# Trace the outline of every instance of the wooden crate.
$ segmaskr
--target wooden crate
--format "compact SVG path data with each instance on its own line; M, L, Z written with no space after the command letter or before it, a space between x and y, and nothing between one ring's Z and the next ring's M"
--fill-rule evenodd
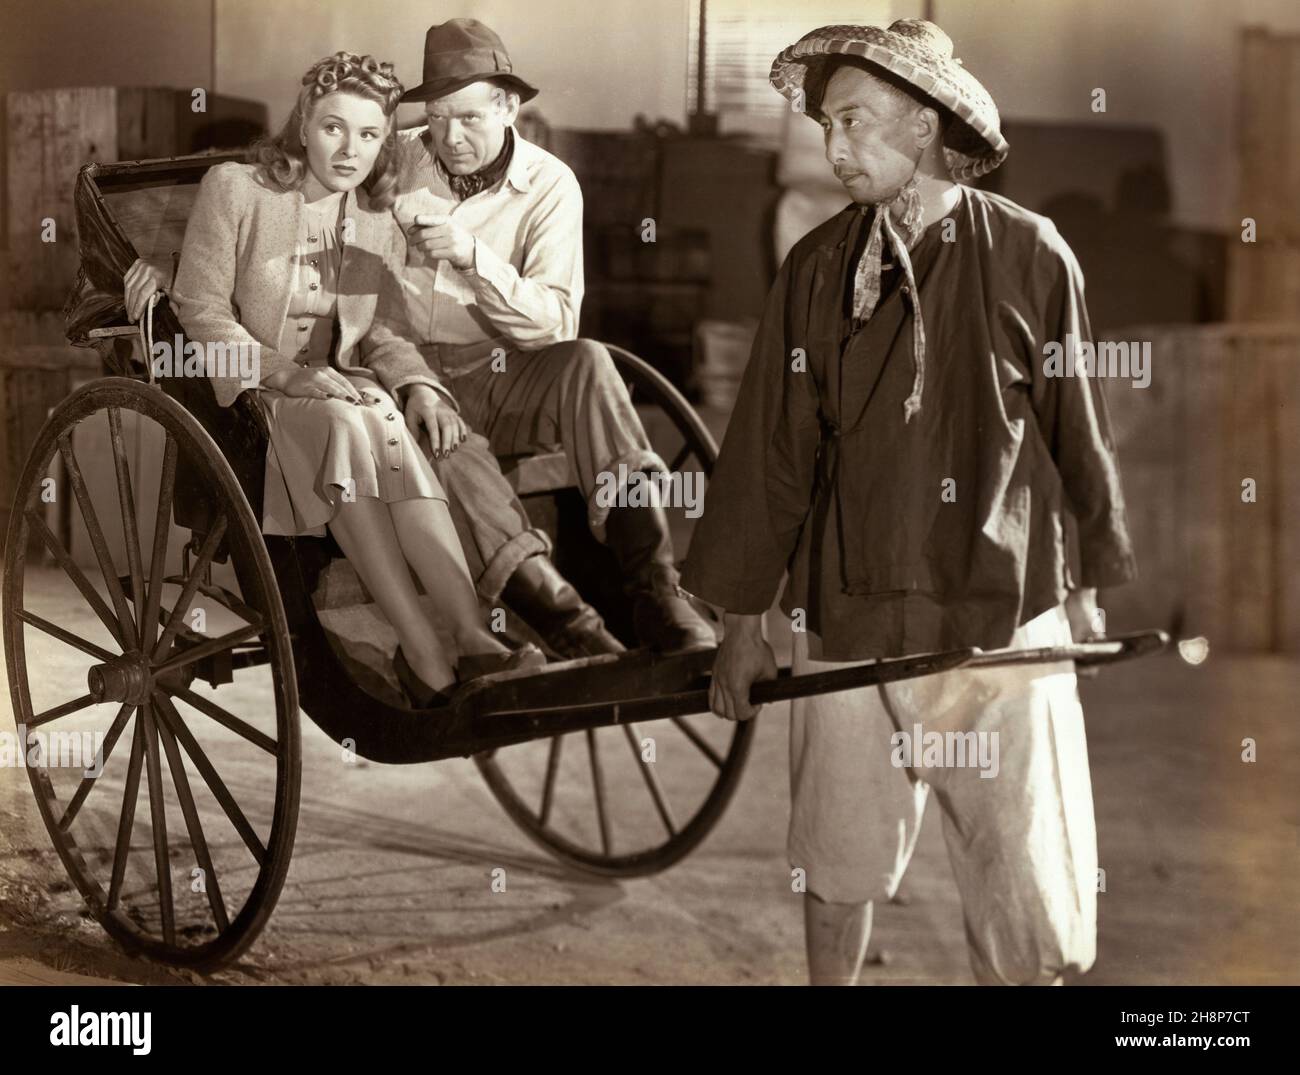
M659 138L644 132L588 131L556 128L551 131L548 149L572 168L582 188L584 196L584 219L588 228L611 226L639 228L644 218L657 218L659 210L657 189Z
M777 268L773 259L773 218L780 191L775 179L777 153L731 140L684 137L665 139L661 148L659 228L672 230L701 229L710 236L711 272L703 317L731 319L760 315Z

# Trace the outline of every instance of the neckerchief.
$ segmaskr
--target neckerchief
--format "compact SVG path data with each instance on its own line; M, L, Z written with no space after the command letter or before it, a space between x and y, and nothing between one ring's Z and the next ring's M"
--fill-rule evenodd
M856 322L863 323L870 319L880 301L883 247L887 242L907 281L902 292L910 297L914 320L913 354L915 373L912 391L904 403L904 423L920 410L924 375L925 337L924 326L917 287L908 251L915 247L922 235L920 195L913 177L890 202L862 208L864 214L876 210L866 246L857 266L854 280L853 315ZM903 234L896 230L891 211L892 206L900 209L898 224Z
M434 156L439 168L453 193L460 202L495 185L505 174L512 158L514 143L513 129L507 126L503 146L497 157L491 163L476 171L465 175L457 175L449 173L435 151Z

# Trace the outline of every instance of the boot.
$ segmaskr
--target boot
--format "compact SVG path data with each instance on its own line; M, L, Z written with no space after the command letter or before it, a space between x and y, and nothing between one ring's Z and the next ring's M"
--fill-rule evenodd
M612 507L606 521L606 543L614 553L622 570L627 592L633 603L633 621L638 638L646 645L660 653L710 648L718 644L714 632L692 606L678 586L679 576L675 566L668 517L661 506Z
M625 647L606 628L600 615L557 570L549 556L538 554L526 558L512 574L501 594L502 601L544 639L554 652L566 659L625 652Z

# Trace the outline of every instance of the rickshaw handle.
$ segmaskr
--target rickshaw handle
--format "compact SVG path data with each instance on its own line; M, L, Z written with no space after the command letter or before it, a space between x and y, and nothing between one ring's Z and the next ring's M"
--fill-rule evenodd
M1069 661L1082 668L1148 655L1163 650L1170 642L1166 631L1150 630L1100 640L1054 647L984 651L972 648L882 660L796 676L784 669L776 679L754 683L750 692L750 704L756 705L854 689L963 668L981 668L1007 665ZM703 712L708 710L708 691L704 687L674 693L621 700L604 700L527 710L535 714L553 708L573 712L596 709L613 709L616 723L656 719ZM516 712L513 708L499 713Z

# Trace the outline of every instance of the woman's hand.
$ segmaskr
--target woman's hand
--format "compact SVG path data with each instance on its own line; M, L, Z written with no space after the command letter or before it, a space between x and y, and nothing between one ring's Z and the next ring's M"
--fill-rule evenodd
M431 451L434 458L446 458L468 437L468 427L455 409L445 401L437 391L425 384L416 384L409 389L404 409L407 427L418 442L421 426L428 432Z
M328 399L337 398L360 404L368 402L342 373L330 367L316 366L282 370L268 376L261 383L262 387L274 389L289 397Z
M137 321L144 312L151 297L158 292L166 293L166 278L160 270L143 259L137 259L124 276L124 286L125 304L128 317L131 321Z

